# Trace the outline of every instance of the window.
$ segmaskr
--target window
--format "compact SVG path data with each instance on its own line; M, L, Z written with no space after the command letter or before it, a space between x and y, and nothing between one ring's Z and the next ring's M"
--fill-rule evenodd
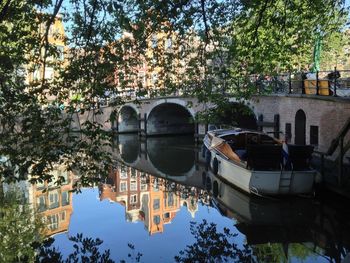
M319 135L318 126L310 126L310 144L313 145L318 145L319 141Z
M41 180L37 182L36 186L37 190L43 190L45 188L45 184L44 181Z
M51 38L53 36L54 32L54 26L55 25L51 24L48 31L48 34ZM43 25L44 27L45 29L45 25Z
M49 187L54 187L56 186L55 181L59 179L62 180L62 184L65 185L69 184L68 171L62 169L58 169L51 172L52 178L55 179L48 183Z
M146 84L146 76L145 72L139 72L138 75L138 81L144 85Z
M61 196L62 200L62 206L69 205L70 202L69 197L69 192L67 191L63 192L62 192Z
M172 45L172 41L169 37L167 40L166 38L165 45L166 50L171 49Z
M120 178L122 179L126 179L128 177L127 174L127 167L125 166L121 166L120 173Z
M52 215L47 217L48 221L48 227L50 230L54 230L58 229L59 218L58 214L54 214L56 215Z
M133 204L137 203L137 195L135 194L136 195L131 195L130 198L130 203Z
M39 80L41 77L41 69L40 65L35 65L33 73L33 80Z
M49 208L52 209L59 207L59 195L57 191L52 191L54 192L50 192L49 197Z
M130 168L131 172L131 177L134 178L136 177L136 169L132 168Z
M151 42L152 42L151 46L152 44L152 48L156 48L157 46L157 36L155 35L153 35L152 38Z
M50 67L46 67L45 70L45 79L53 79L54 75L54 69Z
M61 221L65 221L66 217L66 211L62 211L64 212L61 212L60 217L61 217Z
M170 213L168 212L164 214L164 218L166 219L170 218Z
M152 84L155 84L157 82L158 78L158 74L156 73L152 73L152 80L151 78Z
M153 208L154 210L158 210L160 207L160 199L154 199L153 202Z
M130 183L130 190L133 191L137 191L137 181L136 180L132 180Z
M121 182L120 185L120 192L128 191L127 190L127 182Z
M45 197L46 196L42 195L37 198L37 202L38 212L42 212L46 210L47 209Z
M168 206L173 206L174 204L174 194L171 192L169 192L168 195Z
M62 61L64 58L64 47L62 46L57 46L57 59Z
M153 191L157 192L158 190L159 192L159 187L157 179L155 179L153 183Z
M65 185L69 183L68 171L63 170L58 170L57 172L57 176L59 177L63 177L64 179L64 183L62 184L66 184Z
M147 183L143 182L141 182L141 191L147 191L148 187L147 188Z
M160 223L160 217L161 216L157 215L153 217L153 220L154 224L159 225Z
M157 63L157 59L154 55L151 60L152 65L155 66Z

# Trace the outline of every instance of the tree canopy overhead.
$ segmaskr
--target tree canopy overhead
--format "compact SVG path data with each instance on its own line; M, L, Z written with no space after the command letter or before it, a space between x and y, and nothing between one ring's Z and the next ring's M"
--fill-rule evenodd
M334 34L343 34L347 21L347 10L344 0L271 0L257 1L235 0L180 0L166 1L144 0L113 1L103 0L5 0L0 3L0 101L1 142L0 154L3 158L0 167L2 181L26 178L28 174L38 175L31 180L51 180L50 172L55 163L65 164L69 170L76 169L82 171L87 184L107 172L112 159L105 149L110 146L108 134L103 132L100 125L93 121L85 123L81 128L81 134L72 133L71 118L76 113L94 110L92 114L99 114L98 103L112 94L114 106L122 105L125 98L122 94L132 89L138 97L149 95L181 94L195 97L204 102L210 101L220 105L228 102L227 92L239 98L246 98L254 92L243 80L238 83L237 79L248 79L250 74L271 73L280 71L301 69L310 64L313 45L317 33L323 34L324 50L341 49L341 45L334 43ZM65 34L60 36L55 30L55 24L58 19L64 22ZM140 76L141 67L146 68L145 76ZM57 106L64 106L64 112Z

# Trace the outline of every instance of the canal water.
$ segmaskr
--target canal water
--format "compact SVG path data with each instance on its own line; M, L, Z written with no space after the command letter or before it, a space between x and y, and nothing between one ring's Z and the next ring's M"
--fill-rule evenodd
M350 254L350 212L345 200L320 193L315 198L293 197L278 199L249 196L224 182L206 169L200 146L195 145L193 137L186 136L153 138L141 141L134 135L120 135L114 142L113 156L116 164L110 169L109 176L93 188L83 188L79 194L70 192L75 181L79 179L78 172L55 171L58 175L66 177L68 183L60 187L50 187L43 193L44 185L31 186L27 184L22 184L22 190L32 202L32 206L45 220L46 235L52 237L51 241L40 253L41 257L53 262L57 261L58 255L63 259L79 255L95 255L86 262L89 262L130 262L341 262ZM15 233L3 229L2 240L11 239ZM1 249L4 254L11 254L11 248L2 241ZM4 187L4 192L9 191L9 187Z

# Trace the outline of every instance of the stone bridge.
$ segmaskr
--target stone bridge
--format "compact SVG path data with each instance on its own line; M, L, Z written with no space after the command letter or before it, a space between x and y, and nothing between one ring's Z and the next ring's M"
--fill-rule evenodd
M245 103L250 114L249 118L255 122L255 126L266 132L272 132L278 137L283 139L287 138L290 142L298 144L313 144L320 151L326 151L350 116L350 98L298 94L276 95L255 96ZM77 113L73 124L77 129L87 120L93 119L101 124L104 130L120 133L138 133L145 136L176 134L193 134L203 136L211 125L207 123L195 123L195 114L216 105L199 103L197 99L181 97L164 97L152 99L142 99L138 105L131 102L115 108L109 106L101 107L102 114L93 114L93 112ZM238 107L237 103L232 98L232 107ZM248 116L238 116L239 120L244 120ZM237 121L238 126L242 126L241 121ZM348 135L345 142L350 140Z

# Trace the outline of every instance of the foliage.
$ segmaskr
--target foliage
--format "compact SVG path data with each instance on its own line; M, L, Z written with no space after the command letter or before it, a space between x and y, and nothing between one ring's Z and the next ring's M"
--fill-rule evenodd
M43 225L39 217L35 217L34 213L25 199L23 194L17 188L0 193L0 233L1 237L0 246L0 262L33 262L35 257L35 252L31 245L42 242L44 238L42 233Z
M325 39L335 32L341 33L347 15L343 0L291 1L200 0L188 1L178 0L172 1L141 0L117 1L98 0L14 1L6 0L0 4L0 108L1 139L0 155L5 158L0 165L0 181L14 181L28 178L33 182L53 179L50 172L56 164L65 165L68 170L80 171L82 185L91 185L102 176L106 176L113 157L109 153L111 135L103 131L103 124L98 121L103 111L100 104L113 96L109 103L116 109L127 100L134 99L138 104L141 97L174 94L195 97L209 106L217 104L218 111L229 106L229 99L232 95L242 102L257 91L251 80L252 74L273 74L278 71L300 69L310 62L315 33L322 32ZM52 32L52 27L60 18L65 22L67 34L63 36ZM63 61L59 48L51 43L52 39L65 44ZM145 64L149 74L144 81L140 80L139 71ZM46 78L44 70L49 68L55 71L53 79ZM73 126L77 123L81 124L77 134ZM83 123L77 122L77 118L87 120ZM28 75L36 75L35 79L29 79Z
M191 226L191 233L196 239L195 243L187 246L185 250L179 252L179 255L175 257L176 262L251 262L256 262L248 245L243 245L243 248L240 248L234 243L234 239L238 234L232 234L229 229L225 228L222 233L217 231L216 224L207 222L205 219L203 222L198 225L192 221Z
M198 116L199 121L205 123L209 123L218 125L223 124L244 128L252 129L256 129L255 118L253 112L243 103L227 103L220 105L220 107L211 108L206 111L200 113Z
M332 33L339 30L345 24L343 19L346 15L347 11L344 6L344 1L302 1L298 0L288 1L255 1L246 5L237 19L234 24L236 31L233 35L234 42L238 43L233 48L234 52L237 52L237 62L241 64L245 72L252 73L270 73L291 70L302 70L312 62L312 52L316 36L319 32L326 38ZM327 40L323 42L327 45Z
M110 156L106 150L110 144L108 135L102 131L101 126L94 119L99 110L92 111L92 121L85 122L81 128L80 134L75 133L71 127L72 119L77 116L75 103L70 104L68 90L74 91L74 86L70 81L70 75L84 77L74 68L74 60L66 70L58 59L52 61L51 57L57 57L57 51L48 45L47 40L50 27L63 1L54 3L47 2L24 1L20 4L9 1L8 9L4 16L1 25L4 29L0 35L0 41L5 49L1 49L2 55L6 57L5 63L1 65L0 89L1 117L1 155L6 157L1 164L1 181L7 182L25 179L30 179L33 183L44 180L51 181L52 177L51 171L56 164L64 164L68 170L77 170L83 173L82 181L84 185L90 185L102 175L108 173L108 167L111 162ZM61 76L49 81L43 76L37 80L28 80L27 75L20 72L24 71L30 75L37 65L45 68L45 63L61 72ZM96 107L95 102L86 98L95 98L100 93L100 86L101 78L97 75L92 76L97 80L92 82L89 75L84 83L91 83L93 87L85 93L84 107L82 111ZM89 53L79 65L88 74L88 66L91 61L91 54L95 50L91 48ZM86 51L89 45L96 47L96 43L86 38ZM52 15L40 15L44 10L48 10L54 8ZM58 106L67 103L65 113ZM52 102L49 99L53 94L55 98ZM42 26L46 30L41 30Z
M350 66L349 61L349 54L347 50L350 43L350 36L348 31L344 32L333 32L328 35L326 39L323 40L323 43L326 42L328 43L322 48L321 59L321 70L333 70L335 66L339 69L348 69Z

